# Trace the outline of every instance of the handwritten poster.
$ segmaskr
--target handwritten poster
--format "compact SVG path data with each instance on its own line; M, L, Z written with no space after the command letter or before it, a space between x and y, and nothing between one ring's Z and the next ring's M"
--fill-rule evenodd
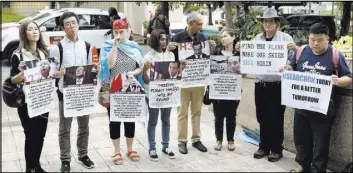
M332 76L326 76L313 73L309 73L290 71L284 71L282 75L282 80L281 84L282 92L282 105L286 105L294 108L301 109L318 112L326 115L328 110L332 89Z
M149 70L150 81L149 88L149 106L152 108L164 108L175 107L180 106L180 87L181 75L179 66L180 64L174 61L165 61L161 62L154 62L152 67Z
M277 42L273 41L269 42L263 41L242 41L241 44L240 54L241 62L241 70L242 74L248 74L271 75L280 75L278 69L281 65L285 65L287 61L288 57L287 42Z
M241 100L241 80L242 78L240 74L240 67L239 56L213 56L212 54L211 58L210 73L211 71L210 78L210 82L209 99L235 100Z

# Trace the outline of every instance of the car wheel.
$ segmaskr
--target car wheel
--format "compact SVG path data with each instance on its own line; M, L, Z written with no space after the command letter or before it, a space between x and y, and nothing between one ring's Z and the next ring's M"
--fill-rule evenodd
M14 51L18 48L18 44L14 44L6 50L4 52L4 59L5 57L8 61L9 65L11 65L11 58L13 54Z

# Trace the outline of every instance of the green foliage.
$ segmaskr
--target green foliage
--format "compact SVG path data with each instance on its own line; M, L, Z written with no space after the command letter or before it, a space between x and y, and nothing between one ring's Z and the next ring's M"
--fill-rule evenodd
M206 9L207 7L202 4L188 4L184 7L187 8L184 10L191 11L198 11L202 9Z
M148 20L146 19L145 18L142 22L143 27L146 29L148 26Z
M1 18L1 23L17 22L24 18L24 16L14 14L10 13L2 12L2 17L1 15L2 20Z
M236 18L236 20L234 24L234 28L236 32L236 39L239 40L250 40L254 39L256 35L262 32L262 29L261 22L256 19L256 15L250 12L249 14L243 15L240 16Z
M216 43L216 47L219 47L221 44L220 37L217 35L207 35L208 40L214 40Z

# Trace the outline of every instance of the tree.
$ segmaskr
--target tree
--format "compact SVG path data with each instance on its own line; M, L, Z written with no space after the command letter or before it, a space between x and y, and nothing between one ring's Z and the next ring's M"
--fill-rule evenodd
M213 25L212 18L212 9L211 4L206 4L208 8L208 22L209 20L208 25Z
M232 13L231 2L227 1L229 2L225 2L225 10L226 26L227 28L231 28L233 25L232 18L233 20Z
M345 2L341 2L341 3L343 6L342 15L341 24L340 37L347 35L348 35L349 29L349 24L351 19L352 3L353 2L346 1Z

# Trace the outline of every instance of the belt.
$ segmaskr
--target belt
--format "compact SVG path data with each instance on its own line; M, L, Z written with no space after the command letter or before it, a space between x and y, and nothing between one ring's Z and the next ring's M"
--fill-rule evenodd
M263 82L261 81L254 84L261 86L262 87L271 87L281 85L281 81L269 82Z

